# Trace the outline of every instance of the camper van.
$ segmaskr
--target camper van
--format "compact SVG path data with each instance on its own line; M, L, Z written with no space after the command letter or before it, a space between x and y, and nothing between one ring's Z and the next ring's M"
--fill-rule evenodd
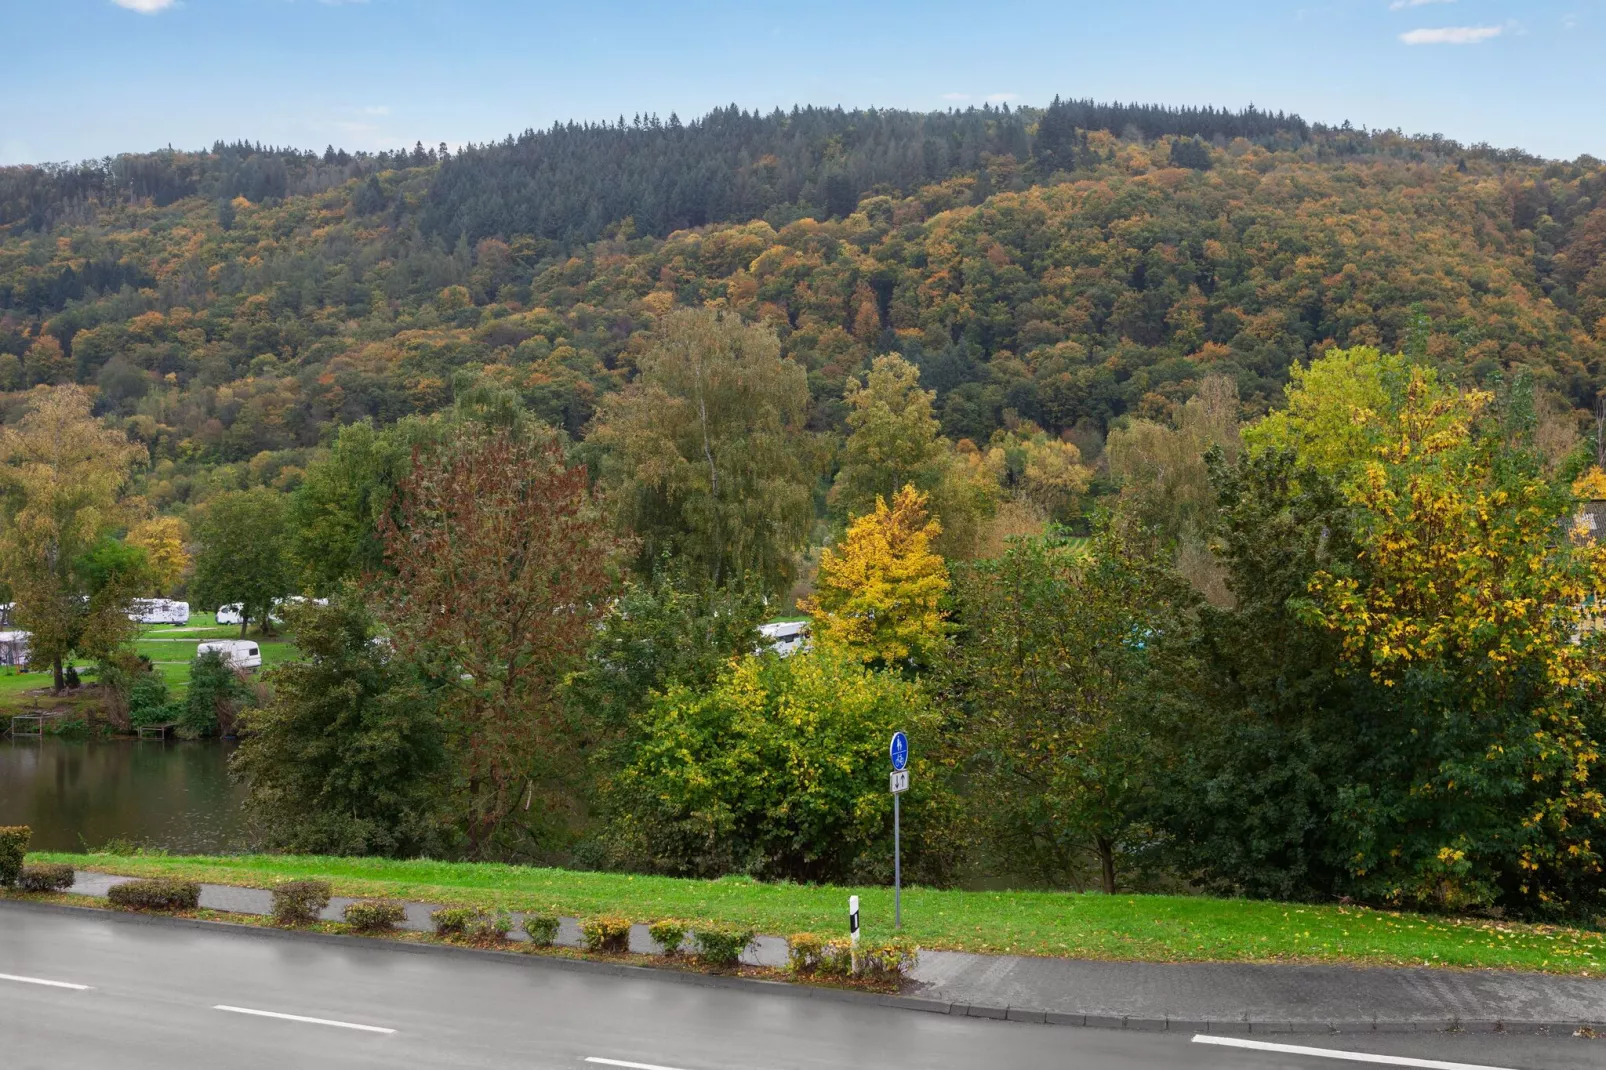
M239 603L219 605L215 615L216 623L220 625L236 625L244 623L243 614L243 605Z
M153 624L184 625L188 623L190 615L190 608L187 602L164 599L137 599L130 605L129 618L140 623Z
M787 657L810 648L807 621L792 621L761 625L759 629L763 642L760 653L767 648L782 657Z
M230 640L209 640L198 645L196 655L198 657L214 652L221 654L226 666L237 669L254 669L263 665L259 643L253 640Z
M0 631L0 666L14 666L22 669L28 665L30 633L26 631L12 630Z

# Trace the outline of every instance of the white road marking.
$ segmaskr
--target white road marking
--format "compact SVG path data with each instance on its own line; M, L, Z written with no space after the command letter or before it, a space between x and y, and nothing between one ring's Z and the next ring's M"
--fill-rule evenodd
M222 1011L351 1029L386 1034L394 1034L396 1030L389 1028L276 1012L225 1005L215 1005L213 1009Z
M676 1070L678 1069L659 1065L617 1060L597 1057L586 1057L584 1061L589 1063L614 1067L626 1068L626 1070Z
M1503 1068L1484 1065L1347 1051L1317 1047L1281 1044L1221 1036L1195 1035L1192 1040L1197 1043L1347 1061L1417 1068L1421 1070L1507 1070Z
M0 980L34 984L80 991L89 990L92 986L7 974L0 974Z

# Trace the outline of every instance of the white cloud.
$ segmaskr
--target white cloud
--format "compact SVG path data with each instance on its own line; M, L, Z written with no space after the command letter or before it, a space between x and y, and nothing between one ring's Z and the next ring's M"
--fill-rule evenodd
M175 5L176 0L112 0L115 5L147 15L156 14Z
M1453 3L1457 0L1394 0L1390 5L1390 11L1397 11L1439 3Z
M1019 99L1019 94L1013 92L991 93L985 100L995 103L1001 103Z
M1506 27L1496 26L1469 26L1461 27L1423 28L1400 34L1400 40L1407 45L1435 45L1439 44L1460 45L1473 45L1500 36Z
M942 99L950 101L964 101L969 99L969 94L957 92L949 92L942 94Z
M391 110L388 105L370 105L362 108L363 113L369 115L384 116L389 115Z

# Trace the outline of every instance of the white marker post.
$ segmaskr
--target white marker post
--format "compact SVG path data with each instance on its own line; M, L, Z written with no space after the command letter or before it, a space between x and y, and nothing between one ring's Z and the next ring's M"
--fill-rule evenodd
M856 894L849 898L849 910L851 971L857 976L858 964L857 953L860 937L860 921L859 898Z

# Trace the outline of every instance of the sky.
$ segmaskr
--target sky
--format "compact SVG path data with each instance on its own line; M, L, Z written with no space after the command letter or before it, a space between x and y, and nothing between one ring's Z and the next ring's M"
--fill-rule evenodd
M759 0L145 0L0 0L0 38L11 41L0 67L0 164L75 160L164 147L203 148L219 139L362 150L486 141L556 121L613 119L642 112L688 119L729 103L766 110L803 104L931 110L994 103L1045 105L1055 96L1295 111L1313 121L1431 133L1564 159L1606 153L1606 0L969 0L811 0L780 5Z

